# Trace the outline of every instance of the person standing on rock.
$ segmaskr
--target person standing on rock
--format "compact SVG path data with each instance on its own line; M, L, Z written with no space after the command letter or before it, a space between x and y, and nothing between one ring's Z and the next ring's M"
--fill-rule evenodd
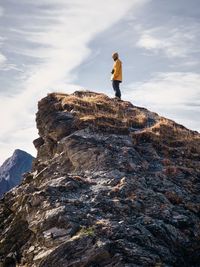
M112 57L114 61L113 68L111 74L112 74L111 79L113 88L115 92L115 97L119 98L120 100L121 98L121 92L119 86L119 85L122 81L122 63L119 58L119 56L117 52L116 52L112 54Z

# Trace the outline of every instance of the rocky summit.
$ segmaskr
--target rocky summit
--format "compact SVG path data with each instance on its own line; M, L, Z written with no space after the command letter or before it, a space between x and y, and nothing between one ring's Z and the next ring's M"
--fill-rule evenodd
M34 161L32 171L26 174L21 185L7 193L0 203L0 266L39 267L175 267L200 267L200 134L146 109L134 106L130 102L118 100L105 95L88 91L77 91L72 94L53 93L39 101L36 122L40 137L33 142L39 153Z

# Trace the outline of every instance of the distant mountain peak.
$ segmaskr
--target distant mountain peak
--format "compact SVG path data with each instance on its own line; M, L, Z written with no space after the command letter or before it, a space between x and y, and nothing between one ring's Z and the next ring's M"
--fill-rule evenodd
M19 156L23 155L27 155L31 156L32 155L23 150L19 149L15 149L13 153L13 155L19 155Z
M15 149L13 154L28 154L28 153L20 149Z
M0 197L6 192L12 188L20 183L22 179L22 174L30 170L31 169L33 157L31 155L24 151L19 149L16 149L11 157L4 161L4 162L0 167Z

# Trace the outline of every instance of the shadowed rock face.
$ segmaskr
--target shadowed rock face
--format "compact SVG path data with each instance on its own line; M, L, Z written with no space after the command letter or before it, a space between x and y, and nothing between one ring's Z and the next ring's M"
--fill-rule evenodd
M24 173L31 170L31 169L33 158L32 156L24 151L17 149L10 158L6 160L0 168L0 199L4 193L8 191L12 188L20 184L21 182L23 173Z
M39 153L34 163L32 174L28 173L22 185L7 193L0 203L0 254L2 266L14 266L17 261L19 266L30 266L47 267L51 266L76 267L112 267L152 267L198 267L200 262L200 198L199 194L200 184L200 165L199 161L200 149L200 134L175 123L145 109L134 106L128 102L111 99L103 94L79 91L71 95L59 94L50 94L39 102L36 120L40 136L34 143Z

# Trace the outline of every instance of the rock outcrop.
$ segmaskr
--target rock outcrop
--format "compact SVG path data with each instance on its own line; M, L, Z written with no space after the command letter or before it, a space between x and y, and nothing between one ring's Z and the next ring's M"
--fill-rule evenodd
M31 170L32 162L34 158L29 154L26 152L19 149L16 149L11 157L6 160L0 167L0 198L1 198L3 194L11 189L16 186L20 184L23 177L22 177L24 173L29 171Z
M50 94L39 102L36 120L40 136L34 143L38 151L37 157L33 165L33 171L26 174L22 184L5 195L0 204L0 256L1 266L16 266L59 267L140 267L200 267L200 261L200 175L200 133L189 130L174 122L142 108L134 106L129 102L112 99L103 94L99 94L91 92L78 91L70 95L54 93Z

